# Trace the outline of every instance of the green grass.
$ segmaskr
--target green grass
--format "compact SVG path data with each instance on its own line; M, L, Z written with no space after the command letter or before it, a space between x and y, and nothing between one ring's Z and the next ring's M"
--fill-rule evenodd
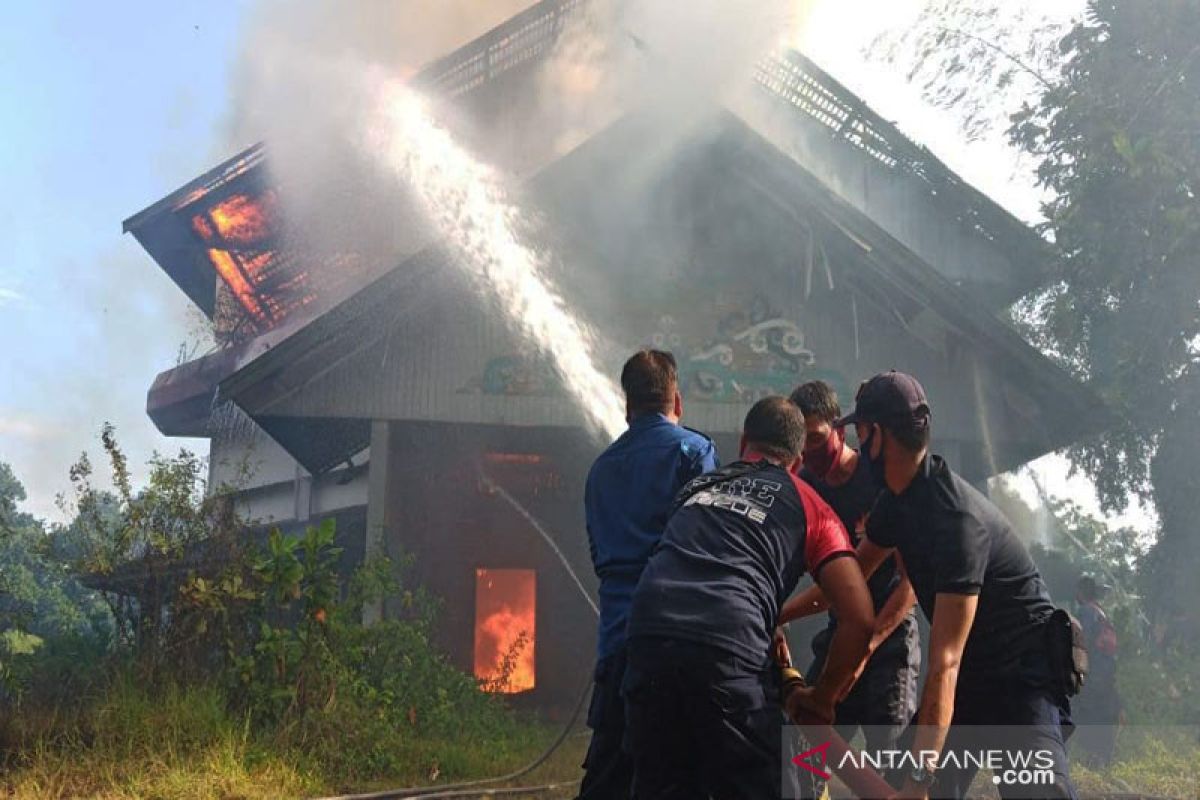
M1194 798L1200 795L1200 744L1194 734L1181 729L1154 731L1143 728L1126 728L1121 731L1118 738L1117 757L1113 764L1101 769L1090 769L1080 766L1074 768L1073 777L1082 796L1099 795L1105 792L1128 791L1149 796L1171 798Z
M221 693L209 689L167 690L154 697L123 681L91 708L66 712L25 712L10 720L6 739L10 767L0 783L6 796L16 798L179 798L183 800L206 798L256 798L302 796L318 792L323 782L320 775L304 769L292 759L269 752L242 722L224 713Z
M558 734L559 727L474 696L447 696L431 706L439 717L426 726L342 699L326 711L283 726L256 729L246 717L231 713L223 691L210 686L148 688L127 675L117 675L103 690L53 711L27 708L0 718L0 744L5 760L0 775L0 798L96 798L106 800L248 800L313 797L407 786L441 785L508 773L534 760ZM1134 725L1122 730L1116 763L1100 771L1075 764L1072 776L1083 799L1130 791L1158 797L1195 798L1200 784L1200 741L1185 729ZM506 785L565 783L581 778L580 765L588 740L585 732L576 732L542 767ZM981 775L979 797L994 797L994 790ZM456 722L449 727L441 720L446 714Z
M94 798L106 800L256 800L308 797L408 786L440 785L507 773L533 760L556 736L559 728L513 712L480 719L477 709L463 709L463 724L458 735L427 735L411 727L389 728L371 721L371 713L355 707L337 708L305 725L255 731L247 720L228 713L223 693L210 687L166 688L152 692L128 679L119 679L98 699L67 712L22 713L4 720L3 735L8 767L0 778L0 797L28 800L48 798ZM1081 797L1102 797L1129 790L1157 797L1193 798L1200 783L1200 742L1180 730L1155 731L1136 726L1122 731L1117 762L1101 771L1075 765L1072 775ZM577 781L588 736L577 732L541 767L507 786ZM981 797L994 796L985 779L979 785Z
M151 693L130 680L120 680L96 701L70 712L25 712L5 719L3 734L8 769L0 777L0 796L10 798L102 798L106 800L219 800L303 797L413 785L440 784L504 774L532 761L555 737L559 728L510 712L481 726L466 710L460 735L424 735L414 728L390 728L369 721L370 713L356 708L335 709L307 724L255 732L247 721L228 713L222 692L209 688L168 688ZM517 783L527 784L578 780L586 737L572 736L546 764Z

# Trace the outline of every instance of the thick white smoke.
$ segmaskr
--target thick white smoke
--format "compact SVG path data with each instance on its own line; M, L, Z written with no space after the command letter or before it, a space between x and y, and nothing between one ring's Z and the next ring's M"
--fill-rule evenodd
M524 210L514 207L506 186L549 162L630 109L662 116L661 136L628 157L626 184L647 181L669 165L677 146L733 92L748 89L754 63L792 29L788 2L700 0L638 3L592 0L577 11L553 52L505 121L480 124L452 109L425 102L401 85L421 67L499 23L527 3L430 0L362 3L266 2L243 49L231 130L238 144L267 139L274 176L282 185L288 219L306 252L331 256L352 250L382 270L433 239L443 239L458 252L463 267L488 299L506 313L514 328L551 357L597 429L612 437L623 427L619 398L611 380L597 370L594 341L549 280L544 259L515 233ZM633 219L643 212L635 205L621 210Z
M348 3L321 0L263 0L253 15L233 73L232 110L228 126L231 148L241 148L260 140L269 142L271 170L285 189L286 216L299 246L312 255L315 262L337 262L338 256L351 252L376 269L386 268L424 244L417 214L405 193L354 145L372 99L365 93L367 72L373 68L402 79L412 75L420 66L459 47L529 5L529 0L364 0Z
M363 77L372 69L400 81L532 5L529 0L361 0L352 4L330 0L263 0L245 37L234 77L230 137L233 148L269 140L272 169L287 186L288 216L307 237L306 247L338 253L354 247L374 261L388 264L422 244L409 236L422 226L407 224L414 212L409 199L352 145L373 99L365 95ZM575 11L556 48L522 96L514 101L513 119L475 132L465 120L447 120L460 139L496 166L519 177L542 166L631 108L657 108L669 123L660 142L648 143L629 168L657 171L669 157L676 137L686 135L700 115L711 113L729 93L747 87L753 64L791 30L793 2L789 0L590 0Z
M637 166L649 174L660 169L678 143L736 93L749 89L752 70L761 57L789 40L797 23L798 4L785 0L665 0L658 2L630 2L626 0L591 0L574 18L539 76L542 126L558 134L550 152L557 157L630 109L657 111L669 124L662 127L664 140L648 144Z

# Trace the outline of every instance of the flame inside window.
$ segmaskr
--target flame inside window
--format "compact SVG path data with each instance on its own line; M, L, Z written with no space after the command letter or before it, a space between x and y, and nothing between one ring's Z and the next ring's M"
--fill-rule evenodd
M535 685L535 667L536 571L525 569L481 569L476 569L476 616L474 650L474 674L486 690L501 693L516 693L533 689Z
M233 193L213 203L203 199L197 201L187 211L192 229L203 243L210 262L258 330L269 329L295 311L311 303L316 296L307 271L279 249L280 221L279 199L275 190L268 188L260 191Z

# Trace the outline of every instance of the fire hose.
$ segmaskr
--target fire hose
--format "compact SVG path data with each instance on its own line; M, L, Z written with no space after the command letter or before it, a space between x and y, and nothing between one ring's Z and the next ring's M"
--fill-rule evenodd
M865 800L885 800L896 793L896 789L869 766L856 766L853 759L845 758L850 748L830 723L798 709L796 713L787 715L799 728L806 742L822 742L799 756L820 751L822 759L821 769L828 768L836 773L856 797ZM804 677L797 668L792 666L792 657L785 644L772 652L780 671L780 699L786 712L788 703L793 693L805 687ZM815 766L809 766L811 772Z
M592 689L592 681L589 675L570 717L554 741L533 761L517 770L500 776L439 786L407 787L369 793L349 794L326 797L318 800L389 800L403 798L410 800L438 800L453 798L490 797L539 794L577 787L578 781L542 784L535 786L499 787L494 785L517 779L535 770L555 753L573 729ZM516 510L549 545L595 614L599 615L598 608L569 562L550 534L526 508L481 470L480 476L482 484ZM825 763L841 764L850 747L827 722L799 713L792 719L809 742L821 742L825 753ZM852 766L836 769L837 775L847 787L863 800L882 800L894 794L894 789L870 767L856 767ZM789 662L782 667L782 697L784 704L794 690L804 687L805 683L800 673Z
M841 781L861 800L885 800L895 794L896 790L875 771L867 766L854 766L853 760L844 758L850 751L849 746L830 724L810 715L799 712L792 717L792 721L799 726L804 737L810 743L817 742L822 743L816 748L822 751L824 766L839 765L848 762L847 766L831 766ZM782 688L781 695L786 709L788 699L794 691L805 687L805 682L800 672L790 665L782 667Z
M578 786L578 781L518 787L486 788L524 776L539 767L557 751L575 726L592 690L592 677L589 673L572 713L556 738L539 756L527 765L504 775L464 782L431 786L398 788L369 793L351 794L324 797L317 800L391 800L401 798L412 800L440 800L444 798L460 798L539 794ZM529 511L481 469L480 474L481 484L490 492L497 495L521 515L551 548L595 615L599 617L599 609L563 552L549 533Z

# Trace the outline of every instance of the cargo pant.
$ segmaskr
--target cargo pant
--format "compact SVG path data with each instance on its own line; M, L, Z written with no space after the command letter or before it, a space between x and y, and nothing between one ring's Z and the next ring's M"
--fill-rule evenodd
M594 673L594 686L586 723L592 731L592 737L583 765L585 773L577 800L627 800L630 796L633 774L633 761L623 749L625 726L625 710L620 688L626 671L626 652L623 647L615 653L598 661Z
M1066 743L1073 729L1069 703L1053 676L1045 648L1035 647L1026 651L1011 668L993 675L977 675L965 669L960 673L952 722L943 750L972 751L995 749L1031 752L1048 751L1054 763L1052 782L1032 785L1000 784L995 787L1002 799L1023 798L1041 800L1075 800L1077 796L1070 779ZM978 769L968 765L963 767L944 766L937 773L929 795L932 800L965 798ZM911 747L916 726L908 729L899 743L901 747Z
M628 642L628 665L623 688L626 706L626 747L634 762L633 797L637 800L773 800L781 796L783 715L780 707L778 670L765 659L759 664L748 663L720 649L689 642L655 638L634 638Z

